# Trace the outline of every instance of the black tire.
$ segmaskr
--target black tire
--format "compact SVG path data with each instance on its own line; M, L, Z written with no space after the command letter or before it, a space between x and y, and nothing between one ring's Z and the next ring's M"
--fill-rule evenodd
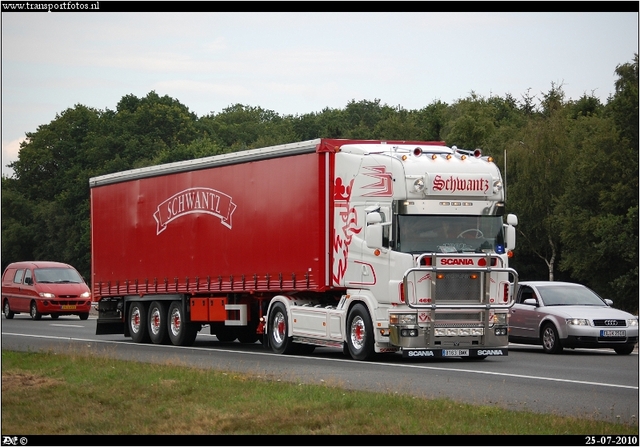
M633 344L628 344L623 346L614 348L614 351L619 355L630 355L634 350L635 345Z
M300 355L309 355L313 353L316 347L317 346L313 345L303 344L297 343L296 342L294 352L295 350L295 354Z
M354 360L367 360L372 358L375 354L374 347L374 337L372 321L367 309L363 304L358 303L353 307L349 313L347 321L347 342L349 353Z
M53 319L57 319L59 318L59 314L50 314L50 318Z
M269 343L273 352L280 354L289 354L293 353L295 347L290 336L288 336L288 320L285 305L279 302L274 304L273 308L270 314L268 330L269 338Z
M560 340L556 327L551 323L546 323L543 328L541 336L542 346L545 353L552 354L558 354L563 351L563 347Z
M129 307L128 318L129 332L134 342L139 343L148 343L150 340L147 321L148 316L147 313L147 305L143 302L132 302Z
M36 302L34 301L32 301L30 307L30 315L33 321L34 320L40 320L42 316L42 314L38 311Z
M259 340L259 336L256 332L256 328L252 326L249 326L245 328L239 328L237 332L237 338L240 343L247 344L253 344Z
M8 300L5 300L3 306L3 313L6 319L13 319L14 315L15 315L13 311L11 311L10 306Z
M89 312L84 312L86 313L82 313L78 314L78 316L80 319L81 320L87 320L89 317Z
M173 301L169 307L168 313L167 324L169 338L172 344L176 346L192 346L196 338L199 328L196 324L188 322L183 310L181 302L177 301Z
M226 327L221 325L221 327L215 329L214 333L219 342L226 343L230 343L235 341L237 337L236 333L234 328L230 327Z
M155 344L168 344L169 340L167 318L168 318L167 307L166 303L159 301L153 301L149 307L147 322L148 331L151 342Z

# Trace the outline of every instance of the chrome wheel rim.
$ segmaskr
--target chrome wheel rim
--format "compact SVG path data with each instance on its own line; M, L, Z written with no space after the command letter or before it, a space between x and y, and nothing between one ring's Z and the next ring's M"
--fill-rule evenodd
M161 318L160 310L158 308L154 308L151 314L150 329L153 334L156 335L160 332Z
M137 333L140 331L140 320L141 322L140 308L136 306L132 311L130 324L132 332Z
M284 315L279 311L274 317L272 327L273 339L275 343L279 346L283 344L285 340L286 334L286 324Z
M357 350L363 349L365 342L366 336L366 332L365 328L364 321L360 316L356 316L352 321L350 331L350 338L352 346Z
M174 309L171 314L170 319L170 328L173 335L176 336L179 334L181 325L181 319L180 312L178 309Z

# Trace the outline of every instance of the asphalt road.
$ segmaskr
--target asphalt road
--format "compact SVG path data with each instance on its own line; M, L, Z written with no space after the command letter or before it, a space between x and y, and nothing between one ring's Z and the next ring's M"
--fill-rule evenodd
M508 357L490 357L483 361L475 362L458 359L404 359L399 355L382 355L370 362L353 361L335 349L319 348L310 356L286 356L273 354L260 344L220 343L203 328L192 347L177 347L169 345L137 344L121 335L95 335L95 318L83 321L75 317L61 317L55 321L45 316L39 321L31 321L28 315L19 314L9 321L2 316L2 349L45 351L86 350L121 359L146 362L179 364L245 373L297 383L310 383L379 392L402 393L428 398L447 398L466 403L493 405L512 410L524 410L638 424L638 351L626 356L617 355L611 350L566 350L562 355L548 355L536 346L511 345Z

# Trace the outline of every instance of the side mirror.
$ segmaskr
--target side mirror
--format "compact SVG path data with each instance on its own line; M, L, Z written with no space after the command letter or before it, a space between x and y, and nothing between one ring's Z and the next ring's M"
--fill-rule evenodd
M609 307L613 306L613 301L609 299L604 299L605 303L609 306L611 306Z
M523 301L524 302L522 303L526 305L537 306L537 300L534 298L528 298Z
M366 221L367 225L365 229L365 242L368 248L381 248L382 246L383 234L382 217L379 212L371 212L366 214Z
M28 277L24 279L24 284L27 285L32 285L33 281L32 282L32 278Z
M505 237L505 244L507 249L511 250L515 249L516 245L516 234L515 227L518 223L518 219L516 215L512 214L507 214L507 224L504 225Z

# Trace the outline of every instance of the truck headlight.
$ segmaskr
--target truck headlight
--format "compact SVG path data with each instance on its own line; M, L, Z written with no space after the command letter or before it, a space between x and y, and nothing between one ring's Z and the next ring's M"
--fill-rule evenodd
M490 316L490 328L494 325L507 325L508 314L506 313L496 313Z
M398 314L392 313L394 314L390 314L390 324L409 325L416 324L417 320L416 314Z

